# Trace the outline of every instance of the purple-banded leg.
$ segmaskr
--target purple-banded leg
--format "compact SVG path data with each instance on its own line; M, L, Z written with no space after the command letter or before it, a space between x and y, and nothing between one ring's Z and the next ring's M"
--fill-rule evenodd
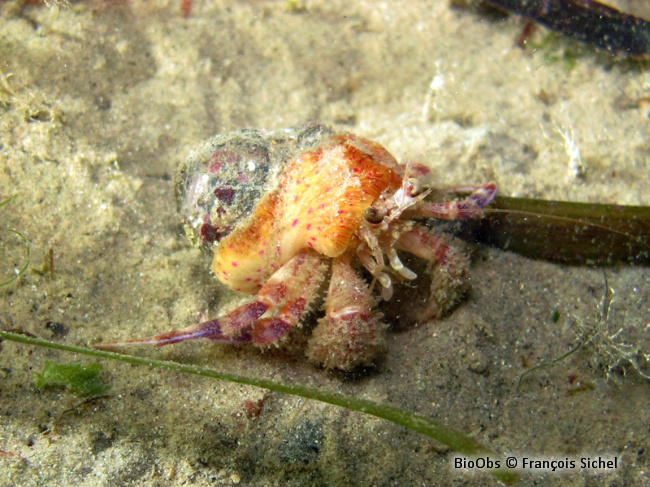
M417 218L436 218L446 220L467 219L477 217L481 215L481 210L490 204L496 195L497 191L496 183L490 182L476 188L472 188L473 192L464 199L440 203L435 203L423 202L410 208L404 212L405 216L412 219Z
M277 270L266 282L257 295L255 300L239 307L224 316L184 329L171 331L150 337L98 343L93 347L105 350L115 350L125 346L146 345L161 346L189 340L202 338L224 343L252 342L260 346L272 343L279 339L293 326L297 324L313 299L324 276L324 267L318 254L312 251L305 251L297 254ZM276 317L267 319L260 319L268 310L281 308Z

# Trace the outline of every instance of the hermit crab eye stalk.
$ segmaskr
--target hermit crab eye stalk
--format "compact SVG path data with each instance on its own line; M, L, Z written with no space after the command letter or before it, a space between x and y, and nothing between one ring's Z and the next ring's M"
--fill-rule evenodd
M410 191L410 196L413 197L420 195L424 190L425 189L422 183L419 179L415 178L408 178L407 183L407 187Z
M372 224L377 224L382 222L386 214L386 212L378 209L372 206L366 208L363 212L363 216L365 220Z

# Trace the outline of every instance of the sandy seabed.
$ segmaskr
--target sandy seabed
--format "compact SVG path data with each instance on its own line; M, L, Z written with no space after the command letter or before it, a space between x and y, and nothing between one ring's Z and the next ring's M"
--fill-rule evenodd
M239 1L195 0L190 18L181 17L177 0L83 3L63 8L0 3L0 198L18 196L0 209L1 281L24 259L24 246L8 229L20 231L31 245L32 269L0 292L0 326L71 344L86 345L102 340L150 335L195 323L205 314L214 317L228 296L217 285L206 258L186 242L176 214L172 179L175 168L193 147L215 133L244 128L277 128L315 120L379 141L400 160L428 164L435 186L497 182L503 195L650 206L649 71L538 31L531 41L545 47L523 50L514 45L522 24L518 19L485 17L469 9L451 9L448 1ZM390 334L387 353L374 370L353 376L334 375L310 365L298 349L259 350L202 343L188 343L139 353L342 392L403 407L451 425L496 450L534 457L617 456L617 470L525 474L521 485L650 485L649 417L650 385L629 363L608 373L607 347L587 347L553 366L530 373L518 390L517 383L525 370L571 351L583 330L630 333L627 342L648 351L650 276L647 268L615 267L604 272L616 295L607 318L602 315L604 271L538 262L486 247L474 247L470 295L448 318ZM318 403L257 389L111 362L104 363L104 377L112 386L109 396L87 402L63 391L35 391L31 376L48 360L67 363L83 359L67 354L4 342L0 354L0 449L21 456L0 455L0 486L77 485L216 485L277 486L496 485L491 476L460 473L451 468L451 452L434 441L381 420ZM259 418L247 419L244 403L265 399ZM53 274L42 267L53 249Z

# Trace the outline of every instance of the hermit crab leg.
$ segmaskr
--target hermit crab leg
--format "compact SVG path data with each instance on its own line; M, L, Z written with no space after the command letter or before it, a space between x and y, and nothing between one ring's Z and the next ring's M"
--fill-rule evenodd
M407 209L404 213L407 218L435 218L447 220L465 219L474 218L481 214L481 209L489 205L497 194L497 187L495 183L490 182L476 188L467 198L457 201L452 201L441 203L433 203L423 202L415 207Z
M469 264L468 257L462 252L443 234L439 234L421 225L400 236L396 243L396 248L406 251L429 262L428 270L431 280L429 297L424 300L425 307L413 317L419 320L423 320L435 317L439 317L452 307L461 297L466 286L466 276Z
M246 342L251 340L249 327L269 309L269 305L260 301L254 301L240 307L223 317L208 321L185 329L175 330L150 337L97 343L94 347L103 350L115 350L127 346L149 345L162 346L195 339L204 338L215 341L227 343ZM224 329L240 330L239 334L228 336L224 334Z
M275 273L266 283L258 295L258 301L263 295L266 300L273 301L273 307L281 307L275 317L258 320L253 326L251 332L251 341L258 346L265 346L277 342L292 327L298 325L316 297L326 273L326 267L319 253L311 250L305 250L297 254ZM268 285L271 292L265 291Z
M371 311L376 304L367 283L356 272L350 264L351 252L334 259L332 263L332 273L326 300L326 315L320 319L309 343L307 354L312 361L322 364L327 368L334 367L349 371L359 365L369 363L384 345L384 334L386 326L381 322L381 314Z
M105 350L114 350L125 346L144 345L162 346L188 340L204 338L223 343L253 342L260 346L275 342L292 326L297 324L313 299L324 276L324 271L320 256L312 251L305 251L297 254L277 270L267 281L258 293L255 301L242 305L226 315L182 330L175 330L151 337L98 343L93 347ZM282 306L277 317L259 320L265 311Z

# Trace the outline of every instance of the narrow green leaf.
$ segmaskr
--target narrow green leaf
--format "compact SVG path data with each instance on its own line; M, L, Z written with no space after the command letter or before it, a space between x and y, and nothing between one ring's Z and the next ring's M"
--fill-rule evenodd
M297 384L288 384L261 378L251 377L217 371L212 369L182 364L170 361L164 361L61 344L11 332L0 331L0 339L4 339L27 344L114 360L157 368L164 369L248 385L319 401L372 415L392 422L428 436L446 445L466 457L472 457L489 455L493 458L500 458L500 456L475 440L457 431L429 418L402 410L396 407L343 394L325 391ZM489 470L496 478L508 485L514 484L519 478L517 474L502 467L502 469ZM503 458L499 464L504 465Z

